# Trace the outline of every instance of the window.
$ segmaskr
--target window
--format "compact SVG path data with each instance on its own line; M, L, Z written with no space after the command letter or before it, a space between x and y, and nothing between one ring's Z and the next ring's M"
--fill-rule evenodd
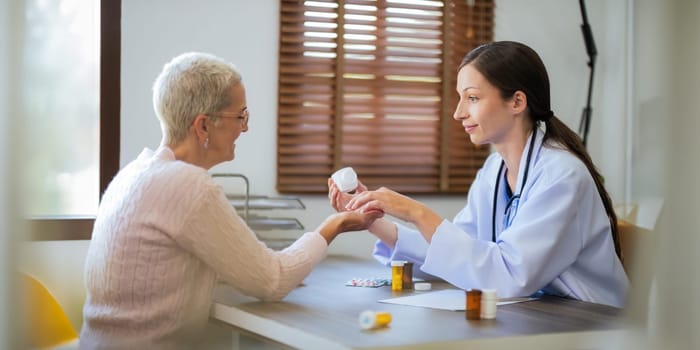
M26 179L31 186L27 187L27 209L30 215L71 215L95 213L98 205L99 113L99 3L74 1L48 1L28 0L26 4L25 28L22 73L22 108L26 117L26 131L32 141L26 143L27 162Z
M49 2L33 0L25 2L22 65L22 110L27 119L25 128L32 141L25 144L33 149L27 150L26 183L32 185L27 189L26 211L32 218L33 239L89 239L100 196L119 167L120 34L121 1L103 0L99 2L79 0L66 0Z
M280 24L277 189L280 193L326 193L326 180L333 171L344 166L353 166L365 184L372 188L385 185L399 191L410 193L465 193L489 151L487 147L478 147L470 143L460 124L451 118L457 101L455 81L458 65L469 50L482 43L493 41L493 0L455 1L405 0L386 0L308 1L282 0L280 8Z

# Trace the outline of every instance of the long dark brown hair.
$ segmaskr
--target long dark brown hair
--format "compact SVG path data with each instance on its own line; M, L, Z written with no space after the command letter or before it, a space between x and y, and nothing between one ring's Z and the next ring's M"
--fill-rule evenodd
M613 208L612 201L602 182L602 178L585 148L579 136L554 115L551 110L550 97L550 86L547 71L541 59L533 49L521 43L509 41L501 41L485 44L474 49L467 54L460 65L459 69L469 64L477 70L493 85L499 89L502 98L509 99L518 91L522 91L527 97L529 116L533 124L545 123L546 129L543 141L552 140L578 157L586 166L593 178L609 219L616 253L618 258L622 259L617 224L617 218Z

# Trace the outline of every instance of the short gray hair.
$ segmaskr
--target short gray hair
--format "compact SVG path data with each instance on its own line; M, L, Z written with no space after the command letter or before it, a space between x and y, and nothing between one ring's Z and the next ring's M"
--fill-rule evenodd
M192 52L179 55L164 65L163 70L155 81L153 87L153 103L156 114L160 121L165 144L182 142L185 138L188 129L198 114L214 114L224 109L230 105L230 89L240 83L242 78L240 74L234 65L210 54Z

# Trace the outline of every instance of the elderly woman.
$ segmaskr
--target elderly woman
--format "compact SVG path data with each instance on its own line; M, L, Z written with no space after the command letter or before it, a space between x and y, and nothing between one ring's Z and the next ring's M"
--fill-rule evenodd
M306 233L289 247L281 251L274 251L265 246L237 214L207 170L217 164L234 159L236 138L248 130L249 114L246 105L245 89L239 73L233 65L213 56L199 53L179 55L166 65L154 84L153 103L163 134L161 145L157 150L146 149L118 173L104 194L98 212L86 261L85 276L87 298L84 308L84 322L80 337L80 348L114 348L137 349L176 348L190 345L206 323L217 277L245 294L265 300L276 300L284 297L308 275L312 268L324 258L329 243L341 232L366 229L381 213L346 212L330 216L313 232Z

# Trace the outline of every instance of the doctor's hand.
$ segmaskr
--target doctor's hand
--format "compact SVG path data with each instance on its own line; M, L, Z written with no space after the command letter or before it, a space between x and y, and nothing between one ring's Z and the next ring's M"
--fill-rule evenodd
M353 194L341 192L333 180L330 177L328 180L328 189L329 187L328 195L329 201L332 207L338 212L347 211L346 206L347 204L356 194L364 192L368 190L367 187L358 180L358 186Z
M431 209L423 204L409 197L384 187L372 191L365 191L357 194L349 200L346 206L346 210L355 210L363 212L381 211L402 220L414 224L423 235L426 240L430 242L435 231L443 219Z
M363 191L349 198L343 210L358 210L362 212L374 210L380 210L386 213L402 220L412 222L412 213L415 208L422 205L416 201L399 193L385 187L382 187L374 191Z

